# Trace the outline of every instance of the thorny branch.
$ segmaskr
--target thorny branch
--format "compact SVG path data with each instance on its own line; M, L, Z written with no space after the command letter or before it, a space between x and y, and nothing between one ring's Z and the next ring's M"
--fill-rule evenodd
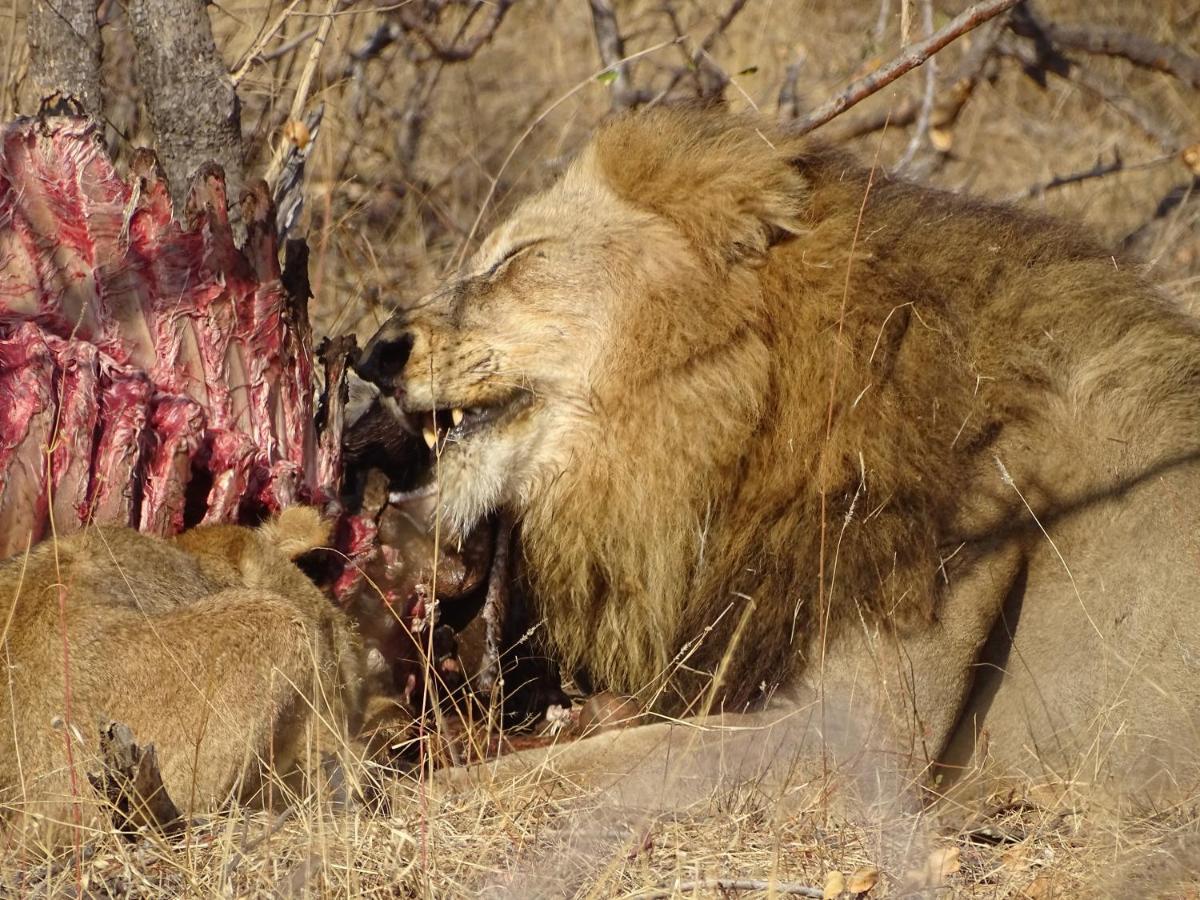
M839 95L794 123L790 129L797 134L805 134L821 126L928 60L936 53L958 38L1016 5L1021 0L990 0L972 6L928 38L915 43L906 51L875 71L850 85Z

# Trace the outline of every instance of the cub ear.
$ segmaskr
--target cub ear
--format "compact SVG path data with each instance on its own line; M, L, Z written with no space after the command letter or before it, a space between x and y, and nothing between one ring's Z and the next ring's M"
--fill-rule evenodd
M290 559L294 559L329 542L330 526L315 508L306 506L295 506L283 510L276 517L259 527L258 532L277 550Z
M584 165L592 165L622 200L666 218L679 229L707 262L719 267L764 256L774 243L806 230L808 183L794 161L799 152L796 141L762 118L701 109L656 108L615 118L602 127L583 156Z

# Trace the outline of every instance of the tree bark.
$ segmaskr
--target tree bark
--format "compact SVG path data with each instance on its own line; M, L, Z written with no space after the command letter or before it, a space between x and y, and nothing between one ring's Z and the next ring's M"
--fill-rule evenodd
M224 168L229 197L238 198L243 182L239 104L234 85L215 45L211 27L203 0L129 0L127 11L136 49L137 73L156 136L157 155L166 171L175 207L182 210L194 172L204 163L215 162Z
M58 91L76 97L89 115L99 116L102 105L100 78L101 45L96 0L33 0L29 11L28 32L31 77L38 96L34 99L33 108L42 99Z

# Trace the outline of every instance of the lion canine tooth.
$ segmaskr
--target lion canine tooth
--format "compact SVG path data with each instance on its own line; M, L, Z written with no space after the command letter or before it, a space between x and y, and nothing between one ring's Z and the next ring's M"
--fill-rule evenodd
M451 416L453 424L456 427L461 424L464 418L465 414L462 408L454 408L451 412Z
M433 449L435 447L437 440L436 434L431 428L423 428L423 438L429 449Z

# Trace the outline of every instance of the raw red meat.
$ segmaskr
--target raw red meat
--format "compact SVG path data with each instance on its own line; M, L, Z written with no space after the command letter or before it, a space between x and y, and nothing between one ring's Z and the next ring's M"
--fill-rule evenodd
M328 503L337 497L341 470L341 403L332 404L321 440L314 425L315 382L306 298L285 289L270 197L261 183L242 199L241 213L247 237L241 250L234 243L222 172L215 166L203 167L195 178L182 222L173 217L168 190L152 153L135 153L128 181L117 175L95 124L83 118L60 116L15 121L0 128L0 559L55 530L61 535L91 520L131 525L164 536L199 522L254 521L293 502ZM370 528L354 522L338 530L352 544L338 549L355 556L371 543ZM330 365L339 388L351 342Z

